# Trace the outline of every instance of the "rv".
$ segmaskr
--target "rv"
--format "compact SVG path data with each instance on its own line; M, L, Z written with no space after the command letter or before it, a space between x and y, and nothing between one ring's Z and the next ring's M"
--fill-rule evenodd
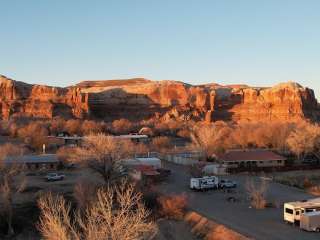
M310 213L305 213L301 214L300 223L300 228L307 231L313 231L320 232L320 212L308 212Z
M219 182L218 178L214 176L204 176L206 177L198 178L191 178L190 181L190 188L193 190L201 190L216 189L218 188Z
M284 221L294 224L299 225L300 223L301 214L307 213L320 211L320 198L317 198L306 201L300 201L285 203L284 206Z

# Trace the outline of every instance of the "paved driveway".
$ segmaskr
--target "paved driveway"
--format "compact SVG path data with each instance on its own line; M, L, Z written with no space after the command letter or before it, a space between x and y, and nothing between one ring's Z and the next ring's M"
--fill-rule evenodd
M248 178L252 178L256 181L260 181L258 177L250 177L242 175L229 176L228 178L236 180L240 185L234 193L227 193L221 190L214 190L206 192L194 192L188 189L190 177L187 168L177 165L169 163L165 163L166 167L172 170L172 175L167 183L162 184L160 187L163 192L172 193L179 193L184 192L187 194L190 208L209 218L251 238L265 240L303 240L320 239L320 233L313 233L302 231L298 227L294 227L283 222L282 207L283 202L306 199L310 198L311 196L300 190L273 182L269 183L267 198L271 202L275 202L281 207L277 208L269 208L261 210L251 209L244 186ZM226 201L231 195L240 201L233 203Z

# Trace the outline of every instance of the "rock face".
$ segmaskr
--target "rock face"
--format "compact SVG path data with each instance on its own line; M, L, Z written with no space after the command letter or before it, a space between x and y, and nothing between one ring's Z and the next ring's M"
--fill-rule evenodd
M251 120L293 120L305 118L311 119L316 121L320 120L320 110L316 99L312 90L291 82L281 84L268 88L254 88L243 85L222 86L213 84L195 86L175 81L152 81L140 78L124 80L96 81L85 81L69 88L61 88L28 84L16 81L0 76L0 118L7 119L13 116L24 116L42 118L51 118L57 116L68 118L88 118L110 120L125 118L135 121L152 118L160 118L167 119L172 118L184 120L204 120L209 121L224 120L228 121Z

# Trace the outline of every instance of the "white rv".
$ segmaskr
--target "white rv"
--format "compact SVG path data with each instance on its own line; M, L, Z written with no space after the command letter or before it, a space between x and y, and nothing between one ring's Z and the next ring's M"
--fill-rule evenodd
M305 213L301 214L300 223L300 228L307 231L313 231L320 232L320 212L308 212L310 213Z
M299 225L300 223L301 214L307 213L320 211L320 198L314 198L316 199L311 199L307 201L300 201L285 203L284 206L284 221L295 224Z
M190 181L190 188L193 190L201 190L216 189L218 188L219 182L218 178L214 176L204 176L206 177L198 178L191 178Z

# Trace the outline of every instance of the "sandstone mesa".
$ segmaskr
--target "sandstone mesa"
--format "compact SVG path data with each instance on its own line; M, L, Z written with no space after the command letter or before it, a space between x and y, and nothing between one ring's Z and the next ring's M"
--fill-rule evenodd
M294 82L282 83L272 87L259 88L242 85L235 85L223 86L216 84L192 85L176 81L153 81L141 78L123 80L89 81L84 81L74 86L64 88L41 85L34 85L16 81L0 75L0 118L7 119L13 116L20 116L42 118L52 118L58 116L69 118L112 120L123 118L135 121L152 118L189 120L191 119L197 121L201 120L212 121L222 120L229 121L250 120L254 121L259 120L297 120L306 118L315 121L320 121L320 108L312 89L306 88Z

